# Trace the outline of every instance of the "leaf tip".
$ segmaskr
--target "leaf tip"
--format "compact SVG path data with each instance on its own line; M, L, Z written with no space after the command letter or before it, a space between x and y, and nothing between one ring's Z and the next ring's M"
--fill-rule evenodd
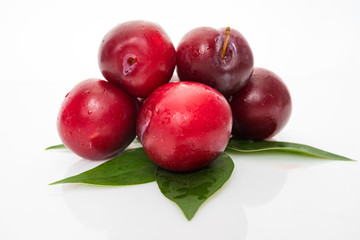
M184 212L184 214L188 221L191 221L192 219L195 215L195 213L191 214L193 213L188 213L188 214Z
M59 144L57 145L50 146L46 148L44 149L46 150L61 149L66 149L65 145L63 144Z
M56 185L61 183L61 179L60 181L57 181L47 184L51 186L52 185Z

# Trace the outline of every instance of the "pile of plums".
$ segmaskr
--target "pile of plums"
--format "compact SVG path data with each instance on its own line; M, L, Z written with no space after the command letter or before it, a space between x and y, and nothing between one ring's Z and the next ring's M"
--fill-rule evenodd
M216 30L209 27L197 28L187 33L181 40L176 50L165 31L157 24L144 21L130 21L118 25L105 35L100 46L98 60L101 72L106 80L96 79L88 79L77 84L66 96L62 104L57 120L58 133L65 146L81 157L95 160L108 159L119 154L132 142L137 135L148 157L159 166L169 170L183 172L201 168L217 158L225 149L231 135L236 138L255 140L267 139L278 133L288 121L291 111L291 98L287 88L279 77L266 69L254 67L253 54L247 41L237 30L228 28ZM173 77L175 66L178 78Z

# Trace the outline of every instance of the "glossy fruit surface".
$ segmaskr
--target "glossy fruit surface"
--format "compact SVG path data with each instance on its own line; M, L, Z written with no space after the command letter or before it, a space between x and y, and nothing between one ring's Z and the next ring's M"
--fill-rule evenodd
M100 46L98 59L100 69L103 75L109 82L121 87L134 96L143 98L147 96L158 87L170 81L175 67L176 59L175 49L167 34L159 25L150 22L142 21L129 21L121 24L112 29L104 38Z
M193 81L203 83L213 87L219 91L225 96L228 97L244 86L247 82L253 69L254 60L252 52L249 45L244 37L235 29L231 29L230 32L223 57L222 52L224 44L226 29L217 30L209 27L202 27L194 29L186 34L181 40L177 49L177 73L181 81Z
M218 157L224 150L228 142L231 133L232 123L232 116L230 106L226 100L218 91L204 84L193 82L174 82L162 86L155 90L145 101L140 109L137 121L137 134L149 158L161 167L169 170L182 172L194 170L203 167Z
M262 68L255 68L251 77L247 85L239 91L231 98L230 103L233 114L233 135L238 138L245 139L250 139L257 140L270 138L278 133L286 124L291 114L291 109L292 107L290 94L287 88L280 78L277 75L270 71Z
M57 120L58 133L64 145L78 155L86 159L98 160L107 159L116 155L126 148L132 141L136 135L135 125L137 113L137 107L134 99L121 89L103 80L95 79L88 79L77 84L66 96L62 104Z

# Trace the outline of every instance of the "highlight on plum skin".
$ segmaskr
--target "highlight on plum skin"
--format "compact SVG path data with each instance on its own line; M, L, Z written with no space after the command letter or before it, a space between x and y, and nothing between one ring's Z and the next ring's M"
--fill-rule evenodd
M254 70L247 85L232 96L230 102L233 114L233 128L232 133L234 137L242 139L255 140L261 140L268 139L274 136L284 128L290 117L292 109L292 100L288 88L278 75L266 69L256 67Z
M230 106L225 97L216 90L206 85L195 82L172 82L164 85L155 90L144 102L139 112L137 123L137 134L147 154L152 161L159 166L168 170L180 172L185 172L195 170L205 166L217 158L225 149L230 137L232 125L232 115Z
M103 80L97 79L87 79L77 84L66 96L59 111L57 121L57 126L59 135L64 145L76 154L86 159L95 160L101 160L108 159L117 155L121 152L132 142L136 135L135 125L138 108L136 101L123 90Z
M98 56L98 61L100 69L105 79L111 83L122 88L133 96L142 98L146 97L154 90L158 87L170 81L174 71L176 62L176 51L169 37L163 29L158 25L154 23L146 21L129 21L118 25L108 32L104 37L100 46Z
M254 60L251 48L249 44L242 34L235 29L228 27L226 28L216 29L209 27L200 27L192 30L185 34L178 45L176 55L177 73L181 81L194 81L206 84L216 89L228 98L241 88L245 86L253 70Z

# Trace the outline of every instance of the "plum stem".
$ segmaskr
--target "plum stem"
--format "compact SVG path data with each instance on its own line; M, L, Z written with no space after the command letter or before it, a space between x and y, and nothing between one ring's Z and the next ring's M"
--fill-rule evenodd
M224 59L226 50L227 48L229 38L230 34L230 27L227 27L225 30L225 35L224 42L221 54L221 59Z
M129 57L127 61L130 66L134 64L136 62L135 58L131 57Z

